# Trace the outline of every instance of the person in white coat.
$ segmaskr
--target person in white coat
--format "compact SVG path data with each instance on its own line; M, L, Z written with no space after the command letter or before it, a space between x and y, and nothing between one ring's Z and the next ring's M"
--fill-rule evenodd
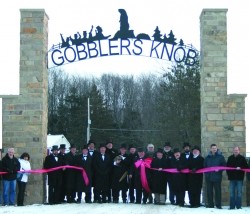
M17 206L24 206L23 201L24 203L24 198L26 186L26 184L28 181L28 177L30 173L24 172L19 172L17 176L18 191L17 202ZM19 160L20 164L20 171L30 170L31 168L30 161L29 163L30 157L30 155L26 152L22 154L18 160Z

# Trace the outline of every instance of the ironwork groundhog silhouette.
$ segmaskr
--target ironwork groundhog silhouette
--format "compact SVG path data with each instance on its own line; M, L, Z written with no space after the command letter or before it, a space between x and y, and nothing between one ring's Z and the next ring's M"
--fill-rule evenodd
M120 25L120 30L118 31L117 32L113 38L113 39L117 39L119 38L123 39L130 38L135 38L134 32L133 30L129 30L128 16L125 10L123 9L118 9L118 10L120 14L120 21L119 19Z

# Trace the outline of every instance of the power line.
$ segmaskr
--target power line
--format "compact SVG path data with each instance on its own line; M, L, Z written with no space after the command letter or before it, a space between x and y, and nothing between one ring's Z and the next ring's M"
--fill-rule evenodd
M95 128L91 128L91 130L95 130L108 131L118 131L133 132L159 132L162 130L138 130L124 129L105 129Z

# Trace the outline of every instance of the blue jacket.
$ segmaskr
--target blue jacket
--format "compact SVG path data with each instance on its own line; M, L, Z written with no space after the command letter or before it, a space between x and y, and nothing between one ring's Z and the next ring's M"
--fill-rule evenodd
M205 169L207 167L222 166L226 166L226 162L224 157L220 151L218 149L214 156L210 151L204 161L204 165ZM221 182L222 180L222 172L221 170L217 172L214 172L216 171L210 172L205 173L205 177L207 181L214 182Z

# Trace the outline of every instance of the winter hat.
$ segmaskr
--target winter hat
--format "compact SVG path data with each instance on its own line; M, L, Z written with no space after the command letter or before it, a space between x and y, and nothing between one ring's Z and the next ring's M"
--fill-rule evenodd
M122 144L121 144L120 148L122 148L127 149L127 145L124 143Z
M60 144L59 150L60 149L66 149L66 144Z
M53 145L51 149L51 151L58 150L59 150L58 146L57 145Z
M162 153L163 155L163 149L162 148L158 148L156 152L157 153Z
M199 146L195 145L192 149L193 150L199 150L197 151L201 152L201 150Z
M183 144L183 148L188 147L186 146L191 147L191 146L188 142L184 142Z
M71 144L70 149L72 148L76 148L76 145L75 144Z
M106 145L103 143L102 142L99 146L99 148L104 147L106 148Z
M129 144L129 149L134 148L136 148L136 145L132 144Z
M144 152L146 151L142 148L144 147L139 147L138 149L137 147L137 152Z
M82 150L84 149L88 150L88 145L83 145Z
M179 152L181 151L177 148L174 148L173 152L174 154Z
M88 145L89 146L92 142L95 146L96 145L95 141L92 139L91 138L88 142L87 146Z
M167 147L171 147L171 146L170 142L165 142L164 147L169 146Z

